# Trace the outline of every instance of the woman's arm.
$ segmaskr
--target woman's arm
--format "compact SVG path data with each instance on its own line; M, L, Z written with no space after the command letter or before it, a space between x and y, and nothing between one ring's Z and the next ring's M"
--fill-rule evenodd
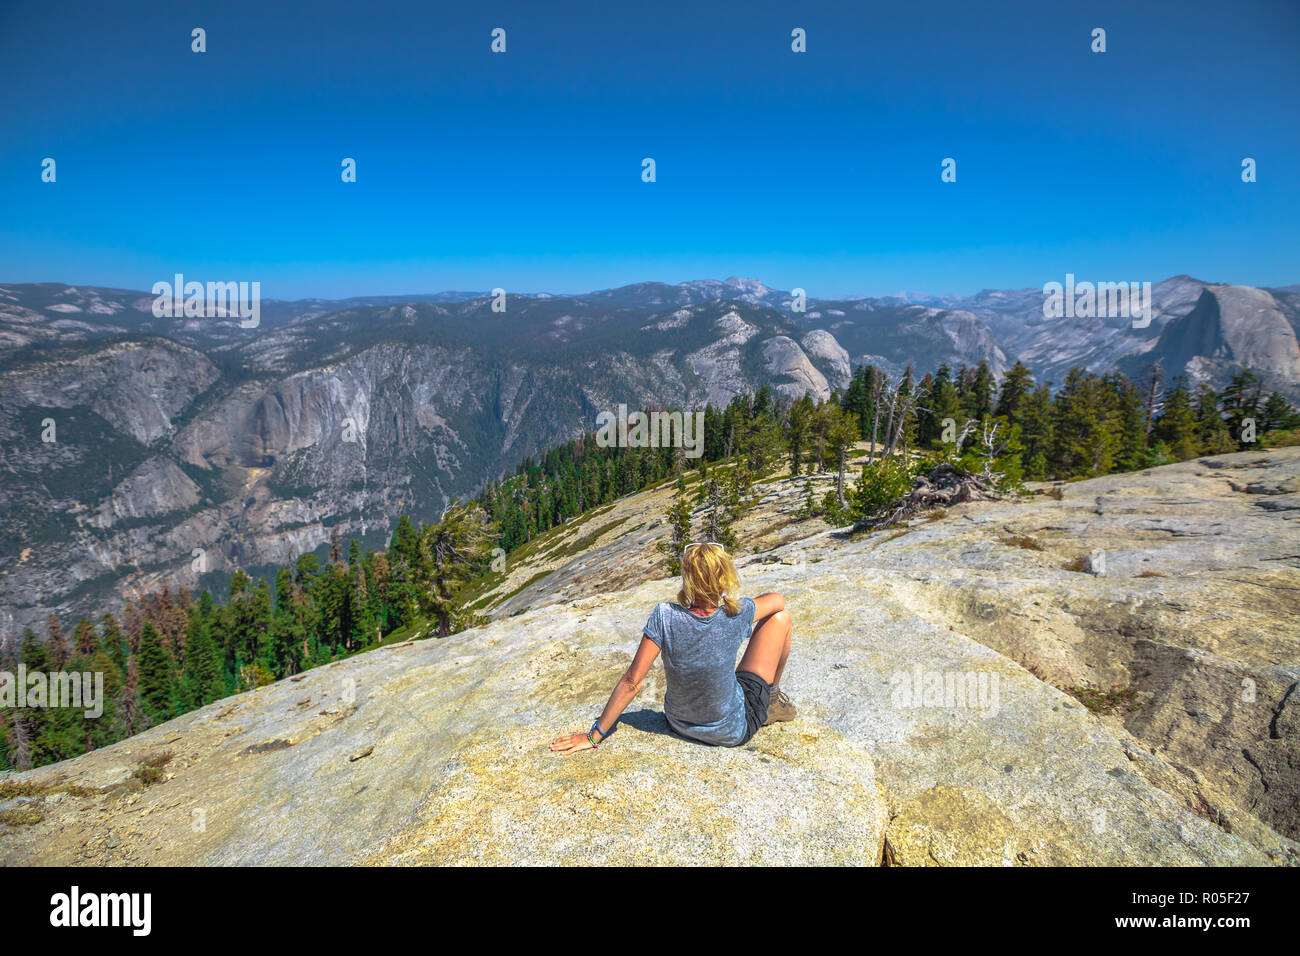
M601 729L612 732L613 726L642 687L644 679L660 651L660 647L644 635L631 664L615 686L606 705L597 722L597 732L593 735L597 744L603 739ZM551 750L567 755L592 748L586 731L555 739L550 745Z
M778 592L768 592L754 598L755 608L755 625L773 614L785 609L784 597Z

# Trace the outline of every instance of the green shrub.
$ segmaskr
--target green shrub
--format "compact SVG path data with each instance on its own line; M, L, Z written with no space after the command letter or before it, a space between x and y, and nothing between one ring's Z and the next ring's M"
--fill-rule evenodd
M894 506L911 488L913 479L921 466L911 466L900 457L891 457L864 464L861 479L852 494L850 508L856 518L869 518L878 516Z
M1291 447L1300 444L1300 429L1293 429L1289 430L1265 431L1260 437L1260 444L1265 448Z

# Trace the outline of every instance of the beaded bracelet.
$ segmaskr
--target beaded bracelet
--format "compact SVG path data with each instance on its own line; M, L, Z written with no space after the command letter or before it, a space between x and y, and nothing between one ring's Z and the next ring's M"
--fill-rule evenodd
M608 737L609 733L604 732L599 728L598 719L593 722L592 726L587 733L587 740L591 743L593 748L598 748L599 745L593 738L594 733L600 733L602 741Z

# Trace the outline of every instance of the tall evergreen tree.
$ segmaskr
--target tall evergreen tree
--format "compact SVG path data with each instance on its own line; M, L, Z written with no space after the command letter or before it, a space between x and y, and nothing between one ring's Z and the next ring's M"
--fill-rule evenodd
M1147 441L1144 404L1140 390L1124 376L1114 373L1105 378L1104 383L1110 394L1111 415L1115 422L1116 446L1114 457L1114 467L1121 471L1132 471L1145 467L1147 459Z
M965 401L963 409L968 417L978 422L993 414L994 406L994 378L986 362L982 360L978 367L969 373L969 385L966 390Z
M936 373L930 395L930 418L932 425L927 435L928 441L927 446L932 447L941 441L947 423L951 421L959 433L966 417L962 408L958 392L951 378L951 373L948 365L942 364Z
M659 549L665 556L669 574L679 574L682 568L681 561L683 550L691 539L691 506L681 493L675 495L666 515L670 531L668 540L660 544Z
M1202 383L1196 388L1194 404L1197 437L1200 453L1211 455L1227 453L1238 450L1238 445L1229 432L1229 428L1219 408L1219 398L1214 389L1207 384Z
M789 412L787 428L787 445L790 457L791 474L796 476L800 475L804 456L809 448L811 434L816 408L810 396L806 393L793 403Z
M176 690L175 665L171 656L163 645L160 634L152 622L145 622L142 628L139 652L137 656L139 664L139 692L143 713L150 726L169 720L174 715Z
M1199 455L1198 429L1195 410L1185 379L1179 378L1166 398L1163 411L1153 431L1153 438L1164 445L1174 461L1184 461Z
M856 417L844 411L837 406L828 404L827 408L826 445L829 454L837 464L836 498L840 507L848 506L845 495L845 471L849 452L860 438Z
M1013 367L1005 373L994 411L995 416L1003 418L1009 422L1020 422L1023 404L1034 388L1033 378L1029 369L1018 360Z
M1257 427L1257 437L1267 434L1287 431L1300 427L1300 417L1281 394L1273 391L1262 409Z
M1251 370L1244 369L1234 374L1221 396L1223 410L1229 433L1243 451L1250 446L1241 439L1247 430L1245 424L1247 420L1254 421L1257 434L1263 406L1263 385L1259 376Z
M192 614L187 630L185 664L183 675L183 695L189 709L197 708L220 698L225 690L222 678L221 663L216 645L211 636L210 623L197 608Z

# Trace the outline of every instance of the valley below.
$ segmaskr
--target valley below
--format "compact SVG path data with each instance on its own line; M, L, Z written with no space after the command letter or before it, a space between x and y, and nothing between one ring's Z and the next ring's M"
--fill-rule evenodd
M1158 360L1166 375L1221 387L1242 364L1260 371L1263 386L1300 401L1300 288L1258 289L1177 276L1153 284L1151 325L1101 317L1047 320L1041 290L987 290L971 296L810 299L796 312L792 295L750 279L639 284L573 296L510 296L504 313L478 292L330 300L262 301L260 327L242 328L238 315L153 317L150 296L141 291L51 284L0 285L0 633L17 640L25 628L43 629L51 612L65 621L98 616L159 588L222 592L235 568L263 575L309 551L325 554L333 535L382 548L401 513L427 522L532 456L592 429L598 413L618 408L723 406L734 396L766 388L785 401L809 394L817 401L846 388L854 368L871 364L898 382L910 365L917 377L941 367L986 367L995 378L1022 359L1040 381L1060 381L1073 366L1140 377Z

